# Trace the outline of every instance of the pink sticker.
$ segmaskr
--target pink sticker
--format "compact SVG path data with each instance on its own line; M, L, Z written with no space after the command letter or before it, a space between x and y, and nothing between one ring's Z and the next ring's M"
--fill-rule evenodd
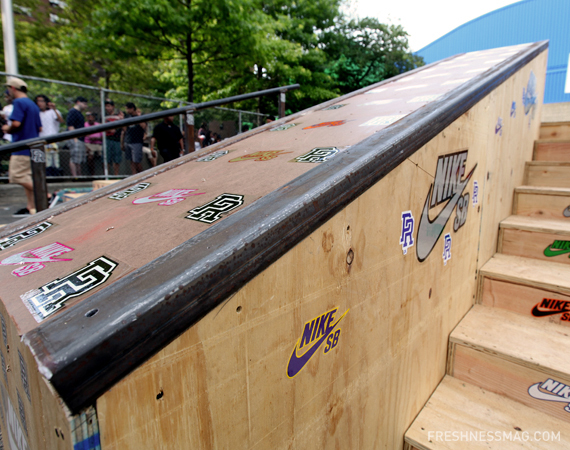
M28 275L44 268L46 262L50 262L71 261L71 259L61 259L56 257L75 250L58 242L49 245L28 250L13 255L0 261L0 265L23 265L12 272L12 274L18 277L22 277Z
M173 205L182 201L188 196L200 195L205 193L192 193L198 190L196 189L174 189L161 193L160 193L134 200L132 203L136 205L141 204L156 202L161 202L157 204L160 206L168 206Z

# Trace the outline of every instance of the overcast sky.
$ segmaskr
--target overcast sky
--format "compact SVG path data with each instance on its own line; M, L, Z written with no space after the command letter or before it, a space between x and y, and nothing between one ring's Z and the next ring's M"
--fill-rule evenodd
M417 51L461 25L482 15L518 1L519 0L479 0L468 2L462 2L455 0L401 0L397 2L393 1L365 0L353 0L349 10L352 15L365 16L378 18L383 23L401 24L409 34L409 42L412 51Z

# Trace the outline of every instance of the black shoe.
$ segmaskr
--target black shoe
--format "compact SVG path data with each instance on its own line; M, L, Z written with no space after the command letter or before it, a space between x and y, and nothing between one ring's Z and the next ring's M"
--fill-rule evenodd
M22 208L12 215L14 217L26 217L31 215L29 210L26 208Z

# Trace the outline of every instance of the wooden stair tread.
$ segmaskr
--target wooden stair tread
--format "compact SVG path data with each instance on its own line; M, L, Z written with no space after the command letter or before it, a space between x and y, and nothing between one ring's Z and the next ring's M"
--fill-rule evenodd
M560 187L538 186L520 186L515 188L515 193L523 194L524 193L528 194L551 195L566 196L570 196L570 188Z
M527 216L512 215L500 222L500 229L514 229L537 232L541 232L553 234L570 234L570 221L562 219L545 219Z
M535 144L552 144L552 143L564 145L570 145L570 140L564 139L559 139L545 138L543 139L539 139L535 141Z
M568 377L570 373L570 331L557 325L497 308L475 305L456 327L450 335L450 343L455 343L498 356L506 360L547 373L551 376Z
M549 290L558 290L570 292L570 269L569 265L554 262L544 261L516 256L507 255L496 253L480 270L480 276L484 276L495 279L516 283L522 283Z
M553 167L557 167L561 166L566 167L570 167L570 161L527 161L525 166L536 166L543 167L541 166Z
M425 406L405 434L405 443L419 450L456 450L497 449L506 450L526 448L540 450L544 449L553 450L566 449L570 438L570 431L568 424L556 418L507 398L446 375ZM521 442L517 440L486 441L478 440L449 441L435 439L435 432L440 431L476 433L486 432L497 433L515 433L519 430L528 433L530 439L534 438L536 432L553 431L560 434L560 440Z

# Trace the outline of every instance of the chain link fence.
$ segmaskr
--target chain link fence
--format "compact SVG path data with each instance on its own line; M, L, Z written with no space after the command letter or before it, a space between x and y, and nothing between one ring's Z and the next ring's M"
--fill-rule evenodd
M104 179L123 178L174 158L179 155L161 152L151 141L155 128L164 120L158 120L58 143L46 146L46 174L48 181L79 179ZM182 101L104 89L54 80L18 75L28 83L28 97L37 102L42 114L50 125L43 130L54 133L68 130L70 125L76 128L110 122L135 115L151 113L190 104ZM195 130L193 142L186 142L186 125L184 116L173 117L167 128L182 139L181 149L199 150L211 144L264 124L268 116L259 113L219 107L199 111L194 114ZM0 157L0 181L8 181L9 154ZM11 112L10 99L4 94L0 101L4 120L8 119ZM10 135L3 135L4 143L10 139ZM1 71L0 75L10 76Z

